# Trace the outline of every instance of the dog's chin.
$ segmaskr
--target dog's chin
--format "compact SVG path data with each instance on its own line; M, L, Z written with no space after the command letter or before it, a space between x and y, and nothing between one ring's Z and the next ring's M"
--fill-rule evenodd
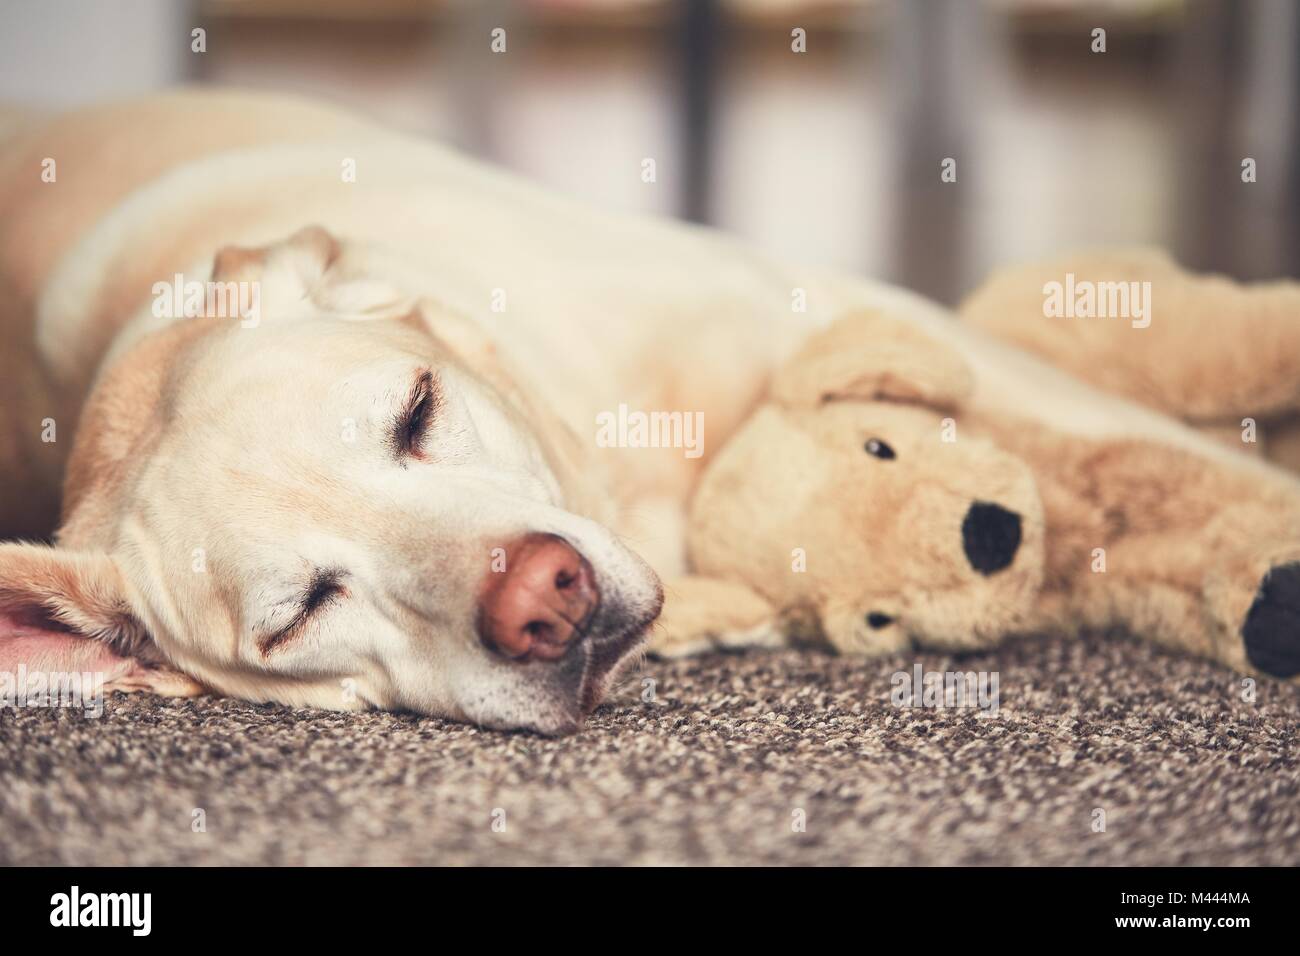
M581 661L581 676L574 690L547 720L537 722L533 729L551 736L566 736L580 731L586 720L602 703L619 683L644 660L653 615L648 619L627 624L613 631L612 636L593 638L574 651Z
M531 732L556 738L577 733L618 684L644 660L653 623L662 609L662 590L656 589L647 600L635 603L613 602L599 606L584 627L585 633L556 661L495 661L492 692L471 695L480 706L468 706L452 717L496 730Z
M575 698L555 708L544 718L535 721L527 728L545 736L560 737L576 734L583 729L588 718L603 704L610 693L645 657L644 646L625 654L603 673L592 669L584 678Z
M648 631L648 626L630 647L602 671L590 667L579 690L578 707L583 718L590 716L601 704L609 694L626 676L643 662L646 655Z
M593 713L619 681L645 659L650 631L662 608L663 594L661 587L657 587L655 597L640 612L630 611L625 607L612 612L602 608L593 619L589 638L574 652L583 654L583 666L575 697L579 724Z
M569 675L555 675L562 679L546 693L537 695L514 711L492 715L468 714L461 718L493 730L530 732L549 737L564 737L580 732L588 719L620 682L644 660L651 622L638 625L635 633L625 630L618 641L604 642L593 640L575 649L559 664Z

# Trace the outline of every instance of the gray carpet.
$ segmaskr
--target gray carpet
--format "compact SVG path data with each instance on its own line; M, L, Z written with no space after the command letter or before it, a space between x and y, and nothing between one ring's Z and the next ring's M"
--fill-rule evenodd
M642 702L639 678L575 737L559 740L484 731L406 714L343 715L205 698L186 702L114 695L98 721L66 710L0 710L0 863L110 863L330 863L1093 864L1294 864L1300 862L1300 760L1293 735L1300 717L1300 687L1260 681L1254 703L1242 701L1240 678L1213 665L1167 655L1126 640L1080 643L1024 642L960 663L961 669L1000 672L1001 714L982 718L967 710L903 710L890 704L891 674L916 663L912 658L866 662L792 651L648 663L643 675L656 679L655 702ZM937 654L920 658L927 669L946 670L952 661ZM204 810L206 832L193 831L194 809ZM1105 832L1093 832L1096 808L1105 811ZM496 810L504 811L504 830L493 828Z

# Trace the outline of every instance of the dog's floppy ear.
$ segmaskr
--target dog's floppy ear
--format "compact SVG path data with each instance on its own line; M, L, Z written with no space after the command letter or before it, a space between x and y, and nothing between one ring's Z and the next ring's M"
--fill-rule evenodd
M66 551L41 545L10 543L0 544L0 671L15 676L23 666L29 675L40 672L48 674L93 673L105 689L150 690L172 696L188 696L202 692L202 688L187 677L151 660L149 637L129 606L119 569L107 555Z
M789 407L812 407L836 400L882 400L915 403L942 409L955 407L968 397L974 386L970 368L956 351L905 321L889 318L874 312L856 312L843 316L809 338L800 351L775 374L771 390L776 401Z
M248 247L229 245L220 249L214 259L212 277L214 281L251 281L260 279L269 267L280 266L294 273L307 285L320 278L340 255L340 245L337 239L323 227L313 225L300 229L283 241L266 246Z
M255 284L257 289L258 315L273 319L280 314L296 314L294 304L308 299L322 310L343 317L361 319L396 318L411 308L411 301L392 283L368 273L364 258L345 257L343 244L322 226L312 225L301 229L282 241L259 247L225 246L216 253L212 269L212 280L219 283L244 282Z

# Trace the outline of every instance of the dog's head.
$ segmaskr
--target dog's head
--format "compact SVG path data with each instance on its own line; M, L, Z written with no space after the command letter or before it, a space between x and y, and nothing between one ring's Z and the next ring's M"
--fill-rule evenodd
M704 573L740 578L789 613L807 612L817 632L841 651L879 653L905 648L911 639L954 648L979 646L1010 629L1035 600L1043 575L1043 512L1035 481L1025 461L962 428L959 408L972 388L972 373L953 350L899 321L868 314L847 317L815 337L775 378L772 397L725 446L704 475L694 500L690 541L693 563Z
M82 416L70 466L60 547L0 546L0 610L8 621L9 648L40 648L46 667L90 636L128 660L131 679L149 685L150 665L169 665L214 690L246 698L337 708L401 708L499 727L564 733L579 726L641 643L662 602L655 575L608 530L578 441L533 400L471 323L428 303L406 301L377 282L328 233L312 228L266 250L227 250L217 257L213 280L252 284L257 314L185 319L143 336L101 376Z

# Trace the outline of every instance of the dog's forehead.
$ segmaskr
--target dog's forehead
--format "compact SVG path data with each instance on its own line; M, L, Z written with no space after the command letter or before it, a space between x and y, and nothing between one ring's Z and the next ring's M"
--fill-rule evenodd
M391 407L421 370L436 366L436 357L418 348L419 342L377 327L391 323L361 323L321 320L288 322L274 328L230 328L200 344L176 370L163 397L164 421L184 426L177 431L209 431L227 426L246 431L260 422L272 428L280 421L279 432L288 440L294 427L301 427L300 415L318 413L363 414L376 403Z
M232 326L197 350L188 374L203 382L247 384L249 379L277 382L330 382L351 374L362 374L368 370L382 371L383 365L419 361L426 343L396 322L378 320L371 322L318 317L275 321L264 320L254 327Z

